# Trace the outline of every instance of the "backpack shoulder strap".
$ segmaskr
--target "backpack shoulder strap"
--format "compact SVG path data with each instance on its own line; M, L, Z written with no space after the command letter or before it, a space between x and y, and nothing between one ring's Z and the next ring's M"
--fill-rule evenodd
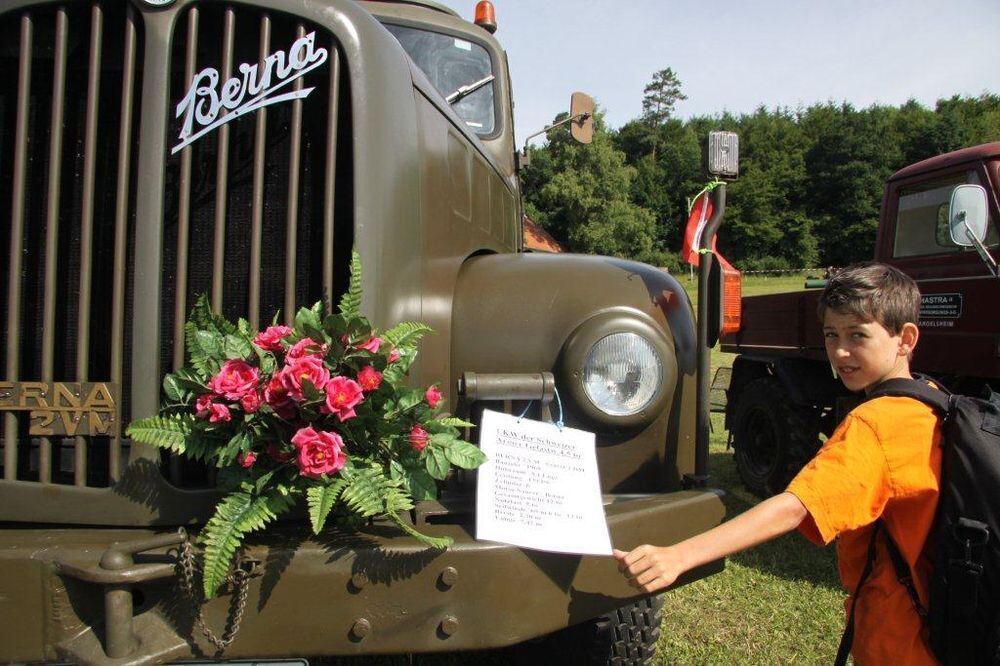
M933 387L924 379L907 379L897 378L887 380L875 387L865 400L869 400L884 396L909 397L920 401L937 410L942 415L946 415L950 410L951 394L945 390Z

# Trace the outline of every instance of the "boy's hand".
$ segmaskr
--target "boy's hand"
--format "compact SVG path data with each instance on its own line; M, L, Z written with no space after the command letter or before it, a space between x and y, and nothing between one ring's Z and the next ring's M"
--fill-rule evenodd
M618 562L619 571L628 579L629 585L648 593L656 592L670 586L683 571L676 557L672 556L670 547L656 547L649 545L642 545L629 552L613 549L613 555Z

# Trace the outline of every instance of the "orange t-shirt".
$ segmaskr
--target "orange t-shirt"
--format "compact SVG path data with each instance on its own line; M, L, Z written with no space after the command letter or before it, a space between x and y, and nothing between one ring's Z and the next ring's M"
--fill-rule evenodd
M839 537L837 549L841 583L853 595L866 562L873 521L880 517L914 574L916 591L925 609L928 601L930 564L925 548L937 505L941 463L941 432L938 418L930 407L910 397L880 397L858 406L844 420L814 458L792 481L787 489L803 503L809 514L798 529L810 540L822 546ZM930 649L926 629L905 587L897 581L884 538L878 537L874 569L858 595L852 655L858 665L899 663L906 666L938 663Z

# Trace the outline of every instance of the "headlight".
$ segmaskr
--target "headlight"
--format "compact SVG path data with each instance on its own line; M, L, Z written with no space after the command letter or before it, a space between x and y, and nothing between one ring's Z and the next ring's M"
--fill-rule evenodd
M594 405L607 414L615 416L627 416L635 414L647 407L660 389L663 375L663 364L652 345L645 338L635 333L625 332L608 335L597 342L591 349L584 364L582 380L585 393Z
M578 327L565 342L559 363L558 388L566 388L571 401L596 428L644 428L667 409L672 399L678 372L673 344L662 327L644 313L630 308L617 308L592 315Z

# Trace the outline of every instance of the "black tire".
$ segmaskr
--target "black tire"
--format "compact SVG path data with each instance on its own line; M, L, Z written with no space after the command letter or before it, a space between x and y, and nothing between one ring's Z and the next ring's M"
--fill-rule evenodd
M759 497L766 498L782 491L801 468L813 456L820 446L818 420L804 410L795 408L778 380L772 377L762 377L747 383L740 392L733 422L733 443L737 470L745 487Z
M530 660L556 664L585 664L595 666L643 666L652 663L660 633L663 603L663 595L654 595L637 601L598 618L565 629L550 636L540 644L534 646Z

